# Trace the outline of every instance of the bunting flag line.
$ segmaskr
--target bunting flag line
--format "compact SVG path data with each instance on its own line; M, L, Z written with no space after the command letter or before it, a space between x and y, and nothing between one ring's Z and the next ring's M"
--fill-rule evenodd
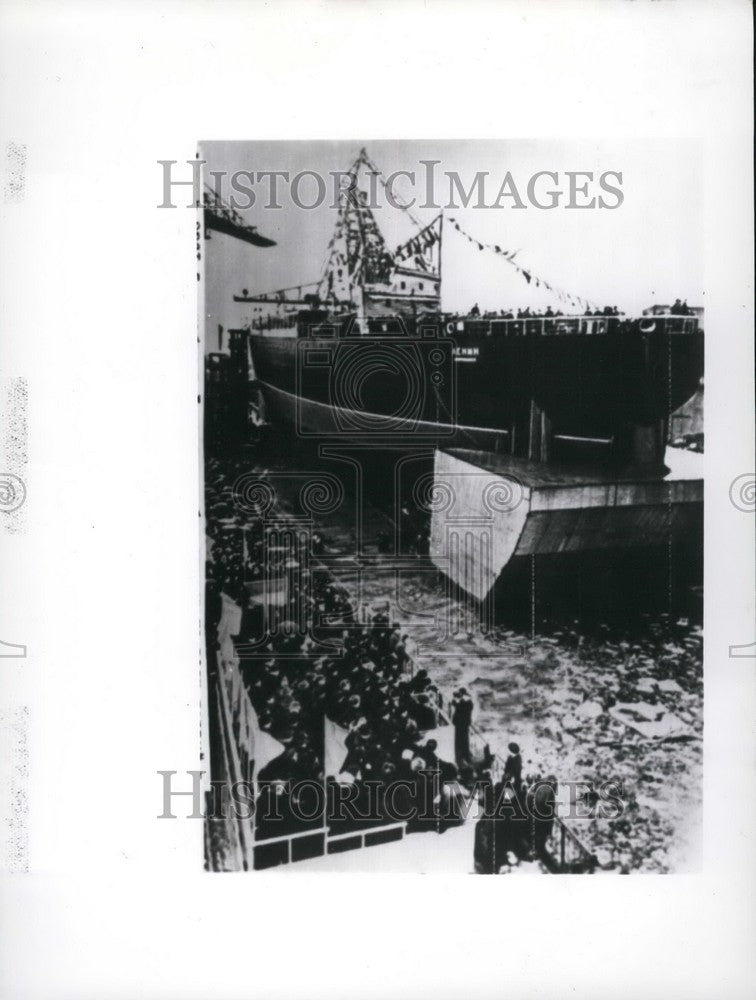
M568 303L574 307L578 306L584 309L591 308L595 309L599 308L597 304L581 296L569 293L554 286L550 283L515 263L516 256L520 253L520 249L512 251L503 249L500 245L483 243L470 235L467 231L462 228L456 218L449 217L449 221L454 228L472 244L476 245L479 251L488 250L499 256L513 267L526 281L528 285L533 284L537 288L543 287L558 297L559 301Z
M421 231L404 243L399 245L394 253L394 260L401 261L423 255L440 241L440 214Z
M392 190L390 203L404 212L419 231L393 254L389 252L369 202L368 193L357 186L357 176L363 167L380 180L384 188L388 192L388 179L375 165L363 147L347 173L349 183L341 192L338 217L328 244L319 284L320 289L325 286L329 298L338 301L350 301L355 287L362 282L375 283L387 283L396 264L411 259L420 270L427 271L433 266L428 263L429 251L440 241L440 234L433 229L440 216L428 225L424 225L412 213L409 206Z
M361 163L370 168L379 178L385 190L388 192L388 181L384 174L375 165L367 153L364 147L361 151L357 161L357 168ZM419 221L412 212L410 206L404 203L402 198L392 189L391 195L393 204L404 212L418 228L422 228L422 222Z
M419 258L438 240L427 226L405 246L401 258L391 254L369 203L367 192L355 188L357 173L361 166L371 166L363 149L349 172L350 184L342 194L337 221L327 246L327 252L319 285L326 285L329 297L340 297L345 301L351 298L354 287L361 283L387 283L397 261L413 257L423 269L428 269ZM354 192L354 196L346 197L347 192Z

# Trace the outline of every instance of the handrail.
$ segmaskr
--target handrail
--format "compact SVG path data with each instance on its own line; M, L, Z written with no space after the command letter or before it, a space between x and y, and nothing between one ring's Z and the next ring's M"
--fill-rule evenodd
M390 824L377 824L371 827L361 827L354 831L338 834L329 834L327 838L327 843L354 838L357 836L367 835L376 832L383 832L391 830L400 829L406 830L407 822L403 821Z
M482 328L486 336L515 336L534 335L545 336L594 335L602 336L621 324L637 324L640 332L649 333L662 329L668 333L694 333L698 328L698 316L669 315L630 317L625 316L567 315L520 317L480 317L460 316L449 319L446 323L446 333L453 337L455 333L466 333L470 327Z
M337 834L330 834L328 826L267 838L260 838L255 840L254 847L270 845L317 835L325 835L327 843L343 840L351 839L360 835L397 829L406 829L407 823L404 821L391 824L376 824L370 827L362 827L354 831Z
M407 822L402 822L390 824L378 824L368 828L364 828L341 834L330 834L327 826L305 831L298 832L271 838L266 838L255 840L252 846L253 851L266 849L275 844L287 844L286 864L292 863L292 843L296 840L301 840L307 837L321 836L323 840L323 853L318 855L322 857L328 854L328 848L330 844L344 842L351 840L359 840L359 845L357 849L363 849L365 845L365 837L375 834L396 830L402 830L402 840L406 832Z
M305 837L319 835L328 834L328 827L319 827L314 829L286 834L275 837L255 839L254 847L262 846L266 846L296 839L300 839Z
M672 334L690 334L698 331L700 319L696 316L668 315L633 317L619 316L572 315L568 316L539 316L514 318L458 316L445 320L445 333L453 338L455 334L465 334L476 330L488 337L553 336L605 336L620 325L633 324L639 332L649 334L657 331ZM259 331L291 328L296 325L297 317L295 311L285 315L266 314L252 319L250 329ZM287 305L287 299L269 300L272 305ZM288 305L297 305L289 300Z

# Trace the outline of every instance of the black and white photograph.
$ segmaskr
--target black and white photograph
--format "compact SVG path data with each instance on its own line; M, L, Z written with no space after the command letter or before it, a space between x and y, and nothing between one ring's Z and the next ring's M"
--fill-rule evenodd
M179 178L197 177L204 377L202 408L205 548L208 775L205 865L212 871L258 870L288 864L299 870L514 873L689 872L700 868L703 710L703 500L705 287L702 263L701 147L696 142L577 143L513 141L201 143L195 164L163 164L165 199L181 198Z
M754 449L753 6L744 0L89 0L3 0L0 24L0 1000L638 1000L747 1000L756 977L753 843L756 839Z

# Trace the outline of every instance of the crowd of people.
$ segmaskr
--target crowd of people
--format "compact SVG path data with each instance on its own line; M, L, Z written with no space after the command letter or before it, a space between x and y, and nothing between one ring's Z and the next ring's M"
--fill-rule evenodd
M491 777L494 758L487 745L471 746L474 704L466 688L457 689L447 705L425 669L414 669L406 635L385 609L369 610L356 607L346 590L315 562L303 577L295 564L275 608L264 609L257 582L269 581L263 519L235 506L231 484L242 469L210 459L207 472L207 612L208 648L211 652L221 612L221 592L242 607L239 635L235 639L241 675L261 728L281 744L283 751L257 770L256 839L266 839L323 827L322 814L303 821L301 803L290 800L291 790L303 782L318 782L326 791L349 785L349 810L333 809L334 796L324 794L330 833L342 833L410 817L408 830L432 828L439 832L464 820L463 798L476 782L487 782L495 803L506 786L524 804L520 750L514 743L497 786ZM437 740L427 733L448 721L455 733L453 759L443 759ZM387 806L384 796L391 785L400 787ZM338 745L328 750L335 731L340 735Z
M469 313L469 317L478 317L486 319L508 319L553 318L572 318L576 315L585 316L608 317L619 317L624 315L617 306L606 306L602 308L598 307L594 309L587 307L579 313L565 313L558 309L554 311L550 305L544 310L531 309L530 307L520 308L515 311L507 310L486 310L482 314L476 302Z
M544 310L533 309L527 307L514 310L487 310L482 312L476 302L469 312L467 316L486 319L509 319L507 320L538 318L572 318L576 315L591 317L621 317L625 315L616 305L607 305L603 307L587 307L578 313L567 313L558 309L554 310L549 304ZM688 306L687 301L677 298L669 310L669 315L680 316L688 316L695 315L695 311Z
M621 317L625 315L616 305L609 305L593 308L587 307L578 314L572 313L566 313L558 309L554 310L550 305L543 310L532 309L528 307L519 309L515 311L497 310L480 312L476 303L468 315L489 319L519 319L542 318L572 318L576 315L588 317ZM677 298L669 310L669 315L680 316L690 316L695 315L695 311L688 306L687 301Z
M263 598L253 595L255 581L262 581L266 571L263 520L235 507L231 484L236 470L211 459L208 466L206 507L209 558L207 564L208 628L216 628L221 590L241 606L242 615L238 646L241 672L260 725L285 747L282 753L256 774L259 781L281 782L325 778L324 719L329 719L345 734L346 755L336 780L355 782L409 778L424 768L439 769L444 782L473 777L475 763L470 748L473 702L465 690L457 692L447 710L451 715L455 733L455 761L439 760L436 741L423 739L423 733L438 726L443 699L424 669L413 670L406 635L383 609L368 613L354 606L346 590L315 565L296 586L288 579L283 603L275 609L277 628L265 635ZM408 543L418 543L420 529L407 512ZM243 649L254 649L254 657L244 657Z

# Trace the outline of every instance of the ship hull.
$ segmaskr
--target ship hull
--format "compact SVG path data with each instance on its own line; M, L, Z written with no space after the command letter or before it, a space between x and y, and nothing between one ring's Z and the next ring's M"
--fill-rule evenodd
M329 405L300 396L258 379L252 386L253 395L259 392L263 395L266 420L276 426L283 426L294 429L300 438L323 440L357 437L388 441L416 441L419 445L444 443L450 446L487 448L496 452L506 448L507 434L500 429L465 425L453 425L446 422L427 420L410 421L398 426L395 418L378 413L373 413ZM259 412L259 404L255 402L255 410Z
M548 422L550 436L556 440L607 443L630 440L633 428L659 425L696 392L703 370L703 333L671 330L668 323L631 324L596 319L602 326L599 333L543 335L543 323L535 336L522 324L466 323L461 331L449 322L443 336L387 337L302 337L252 333L250 339L255 378L272 392L271 412L308 434L413 435L489 448L496 439L496 449L532 458L532 426L534 410Z

